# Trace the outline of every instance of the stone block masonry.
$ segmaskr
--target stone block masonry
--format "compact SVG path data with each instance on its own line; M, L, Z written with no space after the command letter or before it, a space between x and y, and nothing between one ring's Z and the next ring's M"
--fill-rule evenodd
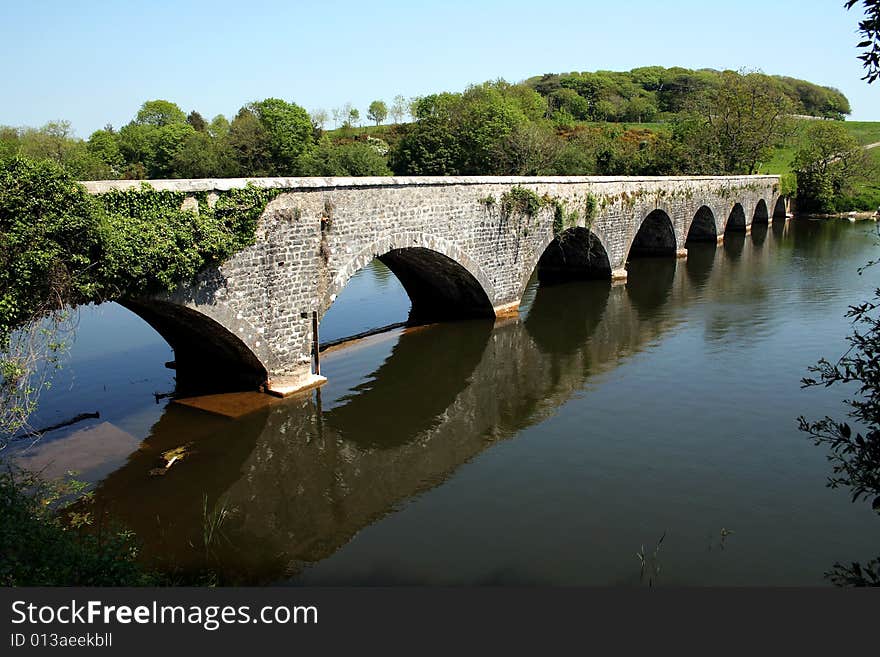
M778 176L736 176L732 177L426 177L218 179L146 181L155 190L210 194L251 185L284 190L262 213L254 244L169 293L122 301L158 329L175 350L179 384L212 383L215 389L266 387L284 394L310 387L322 381L312 373L312 312L321 319L353 274L378 256L397 276L412 300L412 323L471 317L488 317L515 312L532 272L545 266L554 278L597 276L624 282L627 259L641 255L685 257L687 240L719 241L727 230L749 231L752 223L785 217L785 200L780 197ZM507 202L515 187L531 191L541 201L533 213ZM99 194L115 189L139 189L141 181L84 182L90 193ZM194 195L184 203L198 212Z

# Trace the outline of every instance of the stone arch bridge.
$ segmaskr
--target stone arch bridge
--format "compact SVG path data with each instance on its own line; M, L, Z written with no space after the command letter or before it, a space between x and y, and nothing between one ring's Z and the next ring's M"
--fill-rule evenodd
M776 176L726 177L468 177L219 179L148 181L152 189L192 193L184 204L198 211L197 194L225 191L251 184L283 190L262 212L254 244L171 292L120 301L154 327L174 349L179 389L206 391L264 388L281 395L319 385L324 379L313 372L313 316L321 319L353 274L377 257L396 274L412 301L411 324L470 318L490 318L515 312L530 277L536 270L541 284L581 278L607 278L612 284L626 282L628 259L646 256L686 257L688 241L720 242L728 231L748 232L753 224L785 219L787 207ZM85 182L90 193L140 188L140 181Z

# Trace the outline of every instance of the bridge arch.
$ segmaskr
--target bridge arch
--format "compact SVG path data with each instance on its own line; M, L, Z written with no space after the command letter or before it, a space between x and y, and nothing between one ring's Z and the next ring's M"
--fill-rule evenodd
M494 317L495 292L492 283L477 263L451 242L426 234L409 234L378 240L362 250L338 271L322 300L320 315L322 317L353 275L376 257L394 273L409 297L412 305L410 323L422 323L452 319Z
M687 234L686 243L691 242L706 242L717 243L717 228L715 216L712 210L707 206L703 204L695 213L692 220Z
M576 227L565 230L557 236L545 247L538 260L536 267L538 279L541 285L552 284L574 280L611 279L611 266L609 257L604 245L597 235L585 227Z
M787 214L785 197L779 196L775 202L772 217L773 221L780 220L784 220Z
M673 223L668 213L661 209L653 209L642 221L638 230L629 243L627 251L628 257L661 256L675 256L677 245Z
M737 202L733 206L726 222L725 229L725 233L732 232L744 232L747 230L746 215L742 204Z
M265 353L258 354L239 336L227 327L237 324L232 318L223 318L224 324L193 308L170 301L154 298L129 298L118 300L119 304L140 317L159 333L174 351L176 378L175 394L183 395L258 389L268 380L267 365L272 362ZM264 346L259 339L253 339L257 331L239 324L238 331L252 340L257 348Z
M756 205L753 216L752 221L753 224L767 224L769 221L769 214L767 204L764 199L760 199Z

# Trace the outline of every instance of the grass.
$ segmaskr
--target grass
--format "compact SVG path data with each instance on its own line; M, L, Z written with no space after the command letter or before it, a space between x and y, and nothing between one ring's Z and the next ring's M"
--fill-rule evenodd
M783 174L792 172L791 166L795 155L801 144L805 128L810 125L811 121L800 120L796 122L795 133L785 145L775 149L770 160L760 165L759 173L774 174ZM866 122L844 121L843 125L847 130L859 143L864 145L880 141L880 122ZM871 153L873 160L877 161L878 149L872 149Z

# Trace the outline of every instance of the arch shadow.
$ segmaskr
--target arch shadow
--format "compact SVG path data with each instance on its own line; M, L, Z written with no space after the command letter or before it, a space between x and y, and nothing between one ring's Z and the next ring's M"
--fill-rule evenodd
M539 285L551 285L571 281L601 279L608 280L611 276L611 266L606 250L598 237L589 228L577 227L566 230L552 240L542 253L536 266Z
M772 217L773 223L781 220L784 221L787 215L786 210L785 198L782 196L780 196L775 203L773 212Z
M704 205L699 208L694 216L689 229L686 240L686 246L693 243L717 243L717 229L714 214L710 208Z
M697 243L688 247L688 256L685 261L685 272L692 286L698 289L702 289L708 283L714 266L716 255L716 244Z
M735 203L728 217L725 227L725 235L731 233L746 232L746 216L743 207L740 203Z
M448 256L424 247L407 247L399 249L393 249L378 257L396 276L406 291L411 301L410 324L420 324L446 320L494 317L493 305L483 286L466 268Z
M268 378L266 367L243 341L216 321L205 315L188 307L161 300L140 298L119 299L119 304L136 314L153 327L172 348L175 356L176 382L175 393L180 394L204 394L251 390L255 390L265 384Z
M630 245L627 258L675 256L677 246L673 224L668 214L660 209L655 209L645 217Z
M432 428L464 389L473 383L471 377L485 350L493 326L491 322L464 322L459 324L446 324L403 333L389 356L381 366L341 400L341 404L323 413L324 422L346 439L365 449L389 449L412 442L423 432ZM432 367L432 363L442 363L442 367Z
M676 268L678 264L675 259L646 258L637 260L628 264L629 275L626 287L626 294L641 319L649 320L657 316L659 311L668 301L671 295L675 278Z
M396 246L393 240L386 240L364 250L342 267L328 290L322 305L322 317L354 274L377 258L396 276L409 297L411 304L409 323L413 325L456 319L491 318L495 316L493 307L494 291L490 281L478 266L452 245L443 243L436 249L423 246ZM423 236L402 236L400 242L437 243L439 240Z
M605 312L612 286L596 283L570 282L572 283L539 288L524 321L525 328L543 354L571 355L581 349L594 333Z
M769 214L767 204L764 199L760 199L755 208L752 221L753 226L756 225L765 225L769 223Z

